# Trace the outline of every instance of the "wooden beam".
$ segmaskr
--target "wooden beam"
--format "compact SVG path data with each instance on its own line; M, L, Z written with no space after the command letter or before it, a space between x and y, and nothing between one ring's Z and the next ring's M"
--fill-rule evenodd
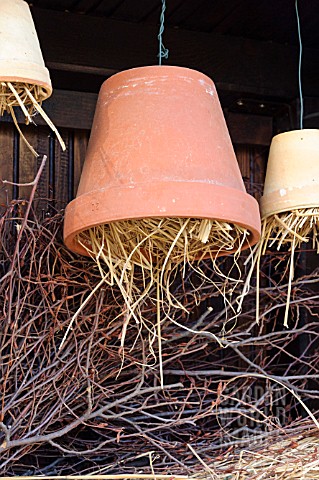
M53 122L57 128L75 129L90 130L92 125L97 98L97 94L82 92L59 90L54 90L52 96L44 102L43 101L42 107ZM15 107L15 112L19 124L25 124L25 118L19 107ZM36 125L46 125L46 123L39 114L32 118ZM5 113L3 117L0 117L0 122L12 122L11 116Z
M168 64L177 65L197 69L205 73L215 81L218 90L283 98L295 98L298 94L298 48L290 46L236 37L214 34L189 31L180 29L165 28L165 44L170 50ZM74 89L76 89L76 72L108 76L124 69L157 63L157 25L137 24L98 17L40 9L33 7L32 11L45 59L49 68L74 72ZM318 92L319 76L319 49L303 49L303 83L304 95L316 96Z
M59 90L55 90L51 98L44 102L43 107L46 112L58 128L89 130L91 129L97 98L97 94ZM233 143L240 144L263 145L269 145L272 134L272 117L245 114L227 113L226 120ZM16 108L16 115L19 123L23 124L25 120L23 115L20 109ZM34 118L36 125L45 125L44 120L38 115ZM3 122L12 122L11 116L5 114L0 120Z

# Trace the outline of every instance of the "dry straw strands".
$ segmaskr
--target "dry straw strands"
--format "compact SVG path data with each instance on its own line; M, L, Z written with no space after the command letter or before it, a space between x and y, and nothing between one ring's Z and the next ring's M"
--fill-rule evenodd
M264 228L262 241L261 254L265 254L267 246L275 245L278 251L283 246L288 246L289 251L290 250L298 248L304 243L310 243L311 247L317 250L319 254L319 207L305 208L295 209L291 211L274 214L263 219Z
M46 91L42 86L17 82L16 82L0 81L0 117L6 112L9 113L12 117L16 127L20 133L21 137L35 157L39 155L37 153L24 136L18 124L14 110L14 107L20 107L26 119L26 124L34 123L34 117L38 112L47 124L56 135L62 149L65 150L66 148L65 144L57 129L44 111L41 106L42 102L48 96Z
M154 326L148 327L151 339L157 337L161 346L161 327L163 318L172 320L170 313L171 308L183 309L187 312L174 296L171 291L171 286L174 282L177 272L181 270L185 271L186 265L190 265L206 280L217 286L212 279L205 278L197 264L202 260L208 258L214 263L216 272L225 282L237 284L239 280L231 277L231 272L227 275L223 274L217 266L216 259L219 255L234 251L234 264L237 265L237 259L247 239L248 233L244 228L217 220L182 218L148 218L144 219L120 221L94 227L81 233L78 240L98 265L104 282L111 286L116 285L120 288L125 304L126 311L121 340L121 345L124 349L125 334L129 322L133 318L137 324L144 324L140 309L142 304L149 299L152 288L156 285L157 329L154 331ZM139 276L141 271L144 281L142 291L136 285L136 274L137 270ZM106 273L103 265L107 267Z
M312 207L310 208L300 208L289 211L272 214L262 219L262 229L260 241L255 247L253 256L254 258L246 283L248 285L254 268L257 268L256 318L257 324L259 320L259 297L260 275L259 275L261 256L266 254L268 248L275 247L277 251L284 249L290 252L288 264L289 274L286 305L283 324L288 328L288 322L291 293L291 287L294 276L294 259L296 250L300 248L303 244L308 244L310 248L314 249L319 253L319 207Z
M284 480L312 480L319 479L319 435L318 431L311 431L301 435L289 436L286 439L284 432L274 441L268 444L263 448L249 447L236 452L238 456L232 454L222 462L216 462L216 479L241 480L259 480L263 479ZM228 473L226 477L222 475L223 470ZM267 443L267 436L264 441Z
M147 264L145 256L140 254L150 249L149 253L153 255L153 261L155 256L166 257L172 248L169 260L173 263L178 264L185 261L194 261L209 257L213 259L222 252L225 253L240 249L243 243L242 239L246 240L247 233L245 229L222 221L205 219L161 218L145 218L147 219L120 221L92 228L89 232L84 232L82 235L88 243L96 248L101 244L110 244L110 254L115 258L143 267ZM119 241L119 245L113 243L115 239Z

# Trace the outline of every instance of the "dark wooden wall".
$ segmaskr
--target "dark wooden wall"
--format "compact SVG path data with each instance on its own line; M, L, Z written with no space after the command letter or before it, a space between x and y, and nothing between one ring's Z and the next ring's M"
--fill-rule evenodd
M18 108L16 114L21 128L26 138L39 154L39 159L35 158L20 137L9 114L0 118L0 179L18 183L27 183L33 180L43 155L47 155L48 159L38 190L37 196L50 201L50 205L57 209L64 208L68 201L72 199L76 193L84 160L97 99L97 94L85 92L55 90L51 98L44 102L43 107L61 133L67 147L66 152L62 151L54 136L39 115L35 119L37 126L24 124L24 118ZM266 159L265 155L260 155L259 152L267 152L273 133L273 117L266 114L262 115L233 112L225 108L224 112L232 140L237 150L239 162L243 175L251 184L255 182L260 184L263 180ZM13 199L25 198L28 194L30 187L13 187L0 184L0 203L4 205ZM44 209L44 199L40 206ZM255 155L257 160L251 161Z
M75 195L79 181L84 160L89 136L89 130L69 129L60 129L67 148L64 153L48 127L23 126L23 132L30 143L38 153L39 157L35 158L21 138L12 123L0 123L0 179L18 183L27 183L33 181L44 154L48 158L37 191L37 199L42 198L41 202L36 200L38 209L46 209L48 205L58 210L64 207ZM0 204L4 206L13 199L18 199L28 198L30 187L26 186L15 187L7 184L0 185Z
M60 132L66 144L66 152L62 151L58 142L47 126L23 126L22 129L25 136L39 154L38 158L34 157L19 135L14 125L9 122L0 122L0 179L18 183L27 183L33 180L41 162L43 155L47 155L48 159L37 190L36 204L37 210L41 210L45 213L48 208L58 210L65 207L68 202L75 196L79 182L89 137L90 129L61 128ZM268 149L267 145L253 145L236 143L235 149L240 167L247 189L258 198L261 194L265 171ZM23 186L17 187L6 184L0 184L0 203L3 207L13 199L21 199L28 198L30 191L30 186ZM235 136L240 134L235 132Z
M205 9L191 1L177 2L171 1L166 11L165 44L169 49L169 57L166 64L183 66L201 71L211 77L215 82L242 172L249 189L261 191L269 144L273 135L280 132L298 128L298 69L299 51L294 8L289 2L285 5L268 6L269 2L234 2L235 8L226 2L205 2ZM98 89L105 78L124 69L157 63L159 2L124 2L117 15L112 16L109 2L54 0L28 0L46 64L50 71L54 90L53 96L44 103L44 108L64 136L68 149L62 153L41 118L37 118L38 127L24 127L23 131L40 155L47 154L49 159L37 194L54 202L56 208L63 207L76 191L95 108ZM319 99L318 95L319 69L318 36L311 2L304 2L300 9L304 47L302 61L303 94L305 98L305 128L319 128ZM33 178L38 164L17 135L8 115L0 118L0 179L28 182ZM0 185L0 201L3 205L14 197L27 195L28 188L13 188ZM274 8L288 13L283 27L280 15L274 16ZM145 11L152 11L151 17L146 20ZM23 124L24 118L18 114L19 122ZM270 28L267 18L273 20ZM194 10L194 16L188 14Z

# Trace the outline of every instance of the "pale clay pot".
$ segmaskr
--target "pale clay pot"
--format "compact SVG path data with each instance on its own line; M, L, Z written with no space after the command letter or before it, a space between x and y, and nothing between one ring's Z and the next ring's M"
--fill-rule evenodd
M303 208L319 207L319 130L315 129L301 129L280 134L274 137L271 144L263 195L261 199L261 211L262 219L273 214Z
M42 86L47 94L46 98L50 96L52 92L52 87L49 72L45 66L39 42L29 7L25 1L21 0L0 0L0 81L18 82L34 84Z

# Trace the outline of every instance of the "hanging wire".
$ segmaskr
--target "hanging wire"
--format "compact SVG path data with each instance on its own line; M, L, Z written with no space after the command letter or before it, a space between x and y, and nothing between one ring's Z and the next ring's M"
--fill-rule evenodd
M300 105L300 129L303 129L303 114L304 110L303 99L302 88L301 75L302 53L302 41L301 36L300 21L298 9L298 0L295 0L295 5L297 21L298 30L299 46L299 57L298 78L299 87Z
M163 64L162 63L162 58L168 59L169 50L165 48L163 44L162 37L164 31L165 15L166 5L166 1L162 0L162 8L160 18L160 27L158 36L159 44L159 51L158 55L159 59L159 65Z

